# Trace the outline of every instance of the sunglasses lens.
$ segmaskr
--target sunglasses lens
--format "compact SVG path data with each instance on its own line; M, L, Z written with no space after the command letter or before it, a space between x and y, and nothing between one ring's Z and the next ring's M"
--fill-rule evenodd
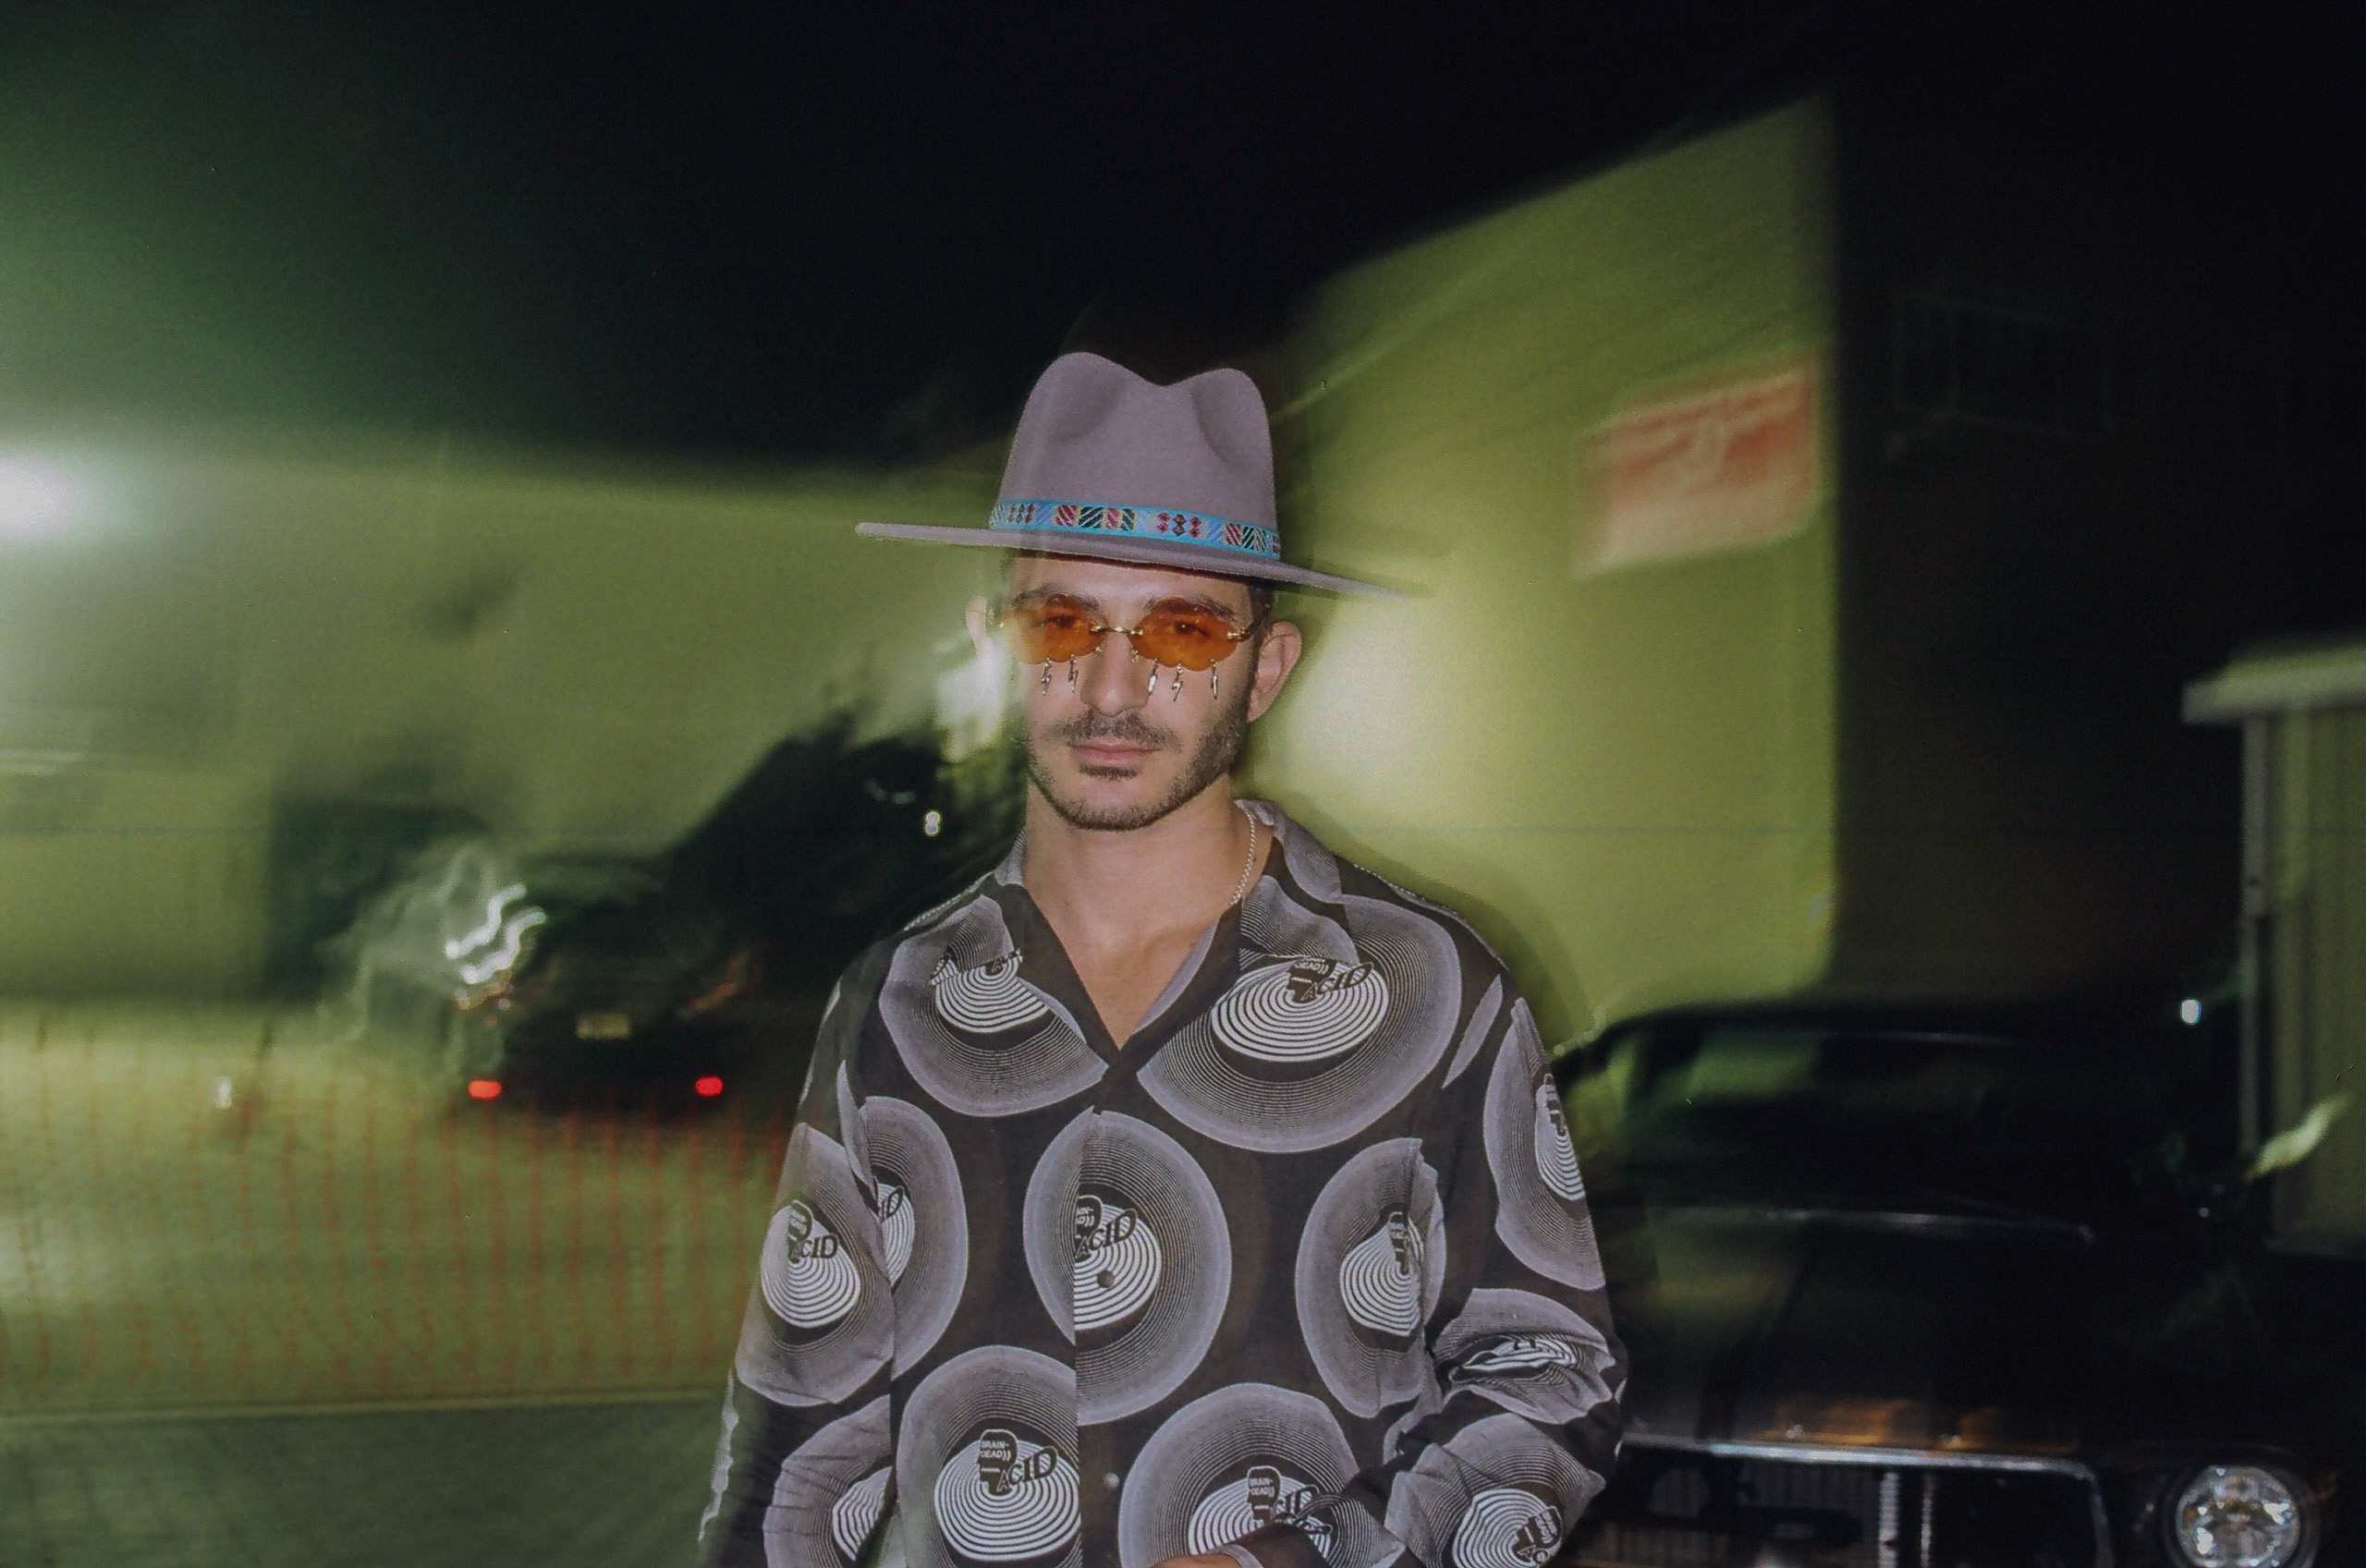
M1087 656L1094 650L1100 640L1091 615L1073 601L1056 597L1011 609L1003 619L1004 631L1020 663L1063 662Z
M1153 607L1145 615L1134 645L1142 657L1163 664L1196 672L1206 670L1228 656L1240 645L1231 638L1235 627L1214 612L1189 604L1163 604Z

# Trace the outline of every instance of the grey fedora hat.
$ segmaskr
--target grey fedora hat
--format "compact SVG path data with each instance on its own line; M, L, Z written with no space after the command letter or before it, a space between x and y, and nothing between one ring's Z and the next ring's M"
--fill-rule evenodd
M863 521L856 529L865 537L1050 553L1302 585L1362 595L1396 596L1391 590L1287 564L1282 559L1267 414L1254 383L1238 369L1218 369L1161 386L1095 353L1073 352L1055 359L1037 381L1019 419L995 505L985 529Z

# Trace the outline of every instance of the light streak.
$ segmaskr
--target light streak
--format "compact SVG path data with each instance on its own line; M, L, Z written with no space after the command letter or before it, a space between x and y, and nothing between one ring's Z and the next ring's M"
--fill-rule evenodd
M446 941L444 945L446 958L456 960L491 942L504 925L504 909L511 900L523 897L526 892L524 883L513 882L494 893L488 902L485 921L458 939Z
M525 932L547 921L548 916L541 908L530 906L508 919L501 928L501 945L488 957L475 965L462 964L459 972L465 983L471 986L480 984L515 964L520 953Z

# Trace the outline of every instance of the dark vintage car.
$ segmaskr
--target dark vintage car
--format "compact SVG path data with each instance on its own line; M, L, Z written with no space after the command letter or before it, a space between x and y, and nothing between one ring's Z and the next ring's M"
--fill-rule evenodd
M2189 1137L2160 1113L2141 1061L2021 1019L1949 1010L1785 1006L1673 1011L1632 1019L1563 1059L1557 1068L1613 1278L1615 1313L1632 1353L1623 1459L1563 1562L1604 1564L1863 1564L1865 1568L2300 1567L2360 1562L2355 1487L2361 1446L2360 1262L2278 1255L2254 1222L2262 1206L2238 1177L2192 1168Z

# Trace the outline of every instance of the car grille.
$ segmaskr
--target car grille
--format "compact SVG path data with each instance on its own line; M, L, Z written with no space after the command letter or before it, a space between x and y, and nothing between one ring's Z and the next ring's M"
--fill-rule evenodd
M1630 1436L1611 1486L1593 1502L1562 1562L1599 1568L2109 1568L2109 1539L2096 1481L2085 1467L2067 1461L1877 1450L1808 1449L1774 1444L1687 1442Z

